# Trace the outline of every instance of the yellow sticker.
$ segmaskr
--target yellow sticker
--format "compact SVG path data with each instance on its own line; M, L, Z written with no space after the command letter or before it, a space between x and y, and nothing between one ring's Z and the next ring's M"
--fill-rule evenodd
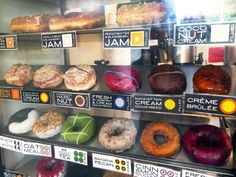
M228 114L232 114L236 112L236 102L232 99L224 99L220 104L220 108L223 113Z
M144 46L144 31L134 31L136 32L131 32L131 46L135 46L139 47L140 46Z
M176 104L174 100L172 99L167 99L164 103L165 108L169 110L173 110L176 106Z
M49 99L49 95L47 93L43 92L40 94L40 99L42 103L48 103Z

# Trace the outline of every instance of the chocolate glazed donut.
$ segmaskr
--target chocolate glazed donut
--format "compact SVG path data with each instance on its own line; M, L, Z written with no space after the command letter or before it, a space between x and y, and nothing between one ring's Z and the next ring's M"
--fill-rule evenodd
M163 94L181 94L185 91L186 87L186 78L184 74L180 69L175 66L166 64L162 65L160 65L156 67L148 74L148 78L149 84L154 93Z
M231 153L232 147L231 140L227 133L224 130L214 126L210 125L196 125L198 126L191 127L183 136L183 145L184 149L187 154L193 161L204 164L211 165L221 165L227 160Z

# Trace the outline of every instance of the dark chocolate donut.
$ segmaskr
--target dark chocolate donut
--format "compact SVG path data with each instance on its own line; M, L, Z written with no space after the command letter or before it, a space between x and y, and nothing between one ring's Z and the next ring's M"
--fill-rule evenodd
M193 161L204 164L211 165L221 165L227 160L231 153L232 147L231 139L228 135L224 130L214 126L210 125L198 125L190 128L183 136L183 147L186 153Z
M160 94L181 94L185 91L186 87L186 78L184 74L180 69L175 66L166 64L162 65L160 65L156 67L148 74L148 78L149 84L153 92Z
M230 92L231 86L231 78L227 71L226 71L219 66L209 65L205 65L207 66L203 66L195 72L193 79L193 83L194 91L197 92L201 93L220 94L227 94Z

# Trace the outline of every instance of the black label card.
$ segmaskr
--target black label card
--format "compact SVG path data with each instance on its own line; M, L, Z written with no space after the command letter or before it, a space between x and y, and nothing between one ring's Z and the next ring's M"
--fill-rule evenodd
M0 36L0 50L2 49L7 50L5 49L13 50L11 49L16 49L18 48L17 41L17 36L15 35L6 35L4 36Z
M189 24L175 25L174 28L174 45L192 45L211 44L230 44L235 43L235 23L221 23L213 24L205 23L200 23L198 24Z
M34 91L26 90L22 90L21 93L21 99L23 103L30 103L47 104L52 104L52 92L50 91Z
M149 48L150 30L151 29L148 28L144 29L130 29L112 30L104 30L103 33L103 38L104 48Z
M113 94L95 93L90 93L90 101L91 107L96 108L110 109L121 110L130 111L130 104L131 96L129 95L123 95Z
M71 48L76 47L76 32L63 32L59 33L43 33L41 36L41 41L42 47L43 49L58 48Z
M172 96L154 95L136 95L136 93L133 97L133 109L137 111L143 111L162 112L177 113L181 113L182 111L182 104L183 96L178 96L174 95Z
M0 88L0 99L8 99L17 100L21 100L20 89L18 88Z
M3 176L6 177L26 177L26 175L24 174L13 171L8 170L4 169L3 172Z
M89 109L90 107L89 102L90 104L89 98L89 94L87 93L82 93L64 92L53 92L54 98L54 104L55 106L64 107L69 107L85 109Z
M193 94L185 94L184 102L185 100L184 108L184 112L188 112L207 113L212 114L229 115L236 116L236 97L226 97L215 95L194 94Z

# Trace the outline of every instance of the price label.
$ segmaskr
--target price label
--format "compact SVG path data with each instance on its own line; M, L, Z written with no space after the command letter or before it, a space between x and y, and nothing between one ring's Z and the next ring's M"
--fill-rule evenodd
M41 40L42 48L45 49L62 48L72 48L76 47L76 32L72 31L74 32L69 32L51 33L45 33L41 34Z
M17 100L21 100L21 98L20 89L16 88L0 88L0 99L8 99Z
M131 160L127 159L121 158L110 156L97 154L93 153L92 155L93 161L93 166L94 168L98 168L106 170L114 171L124 173L129 174L133 173L131 171Z
M23 152L24 154L35 155L39 156L52 157L52 154L51 145L49 145L38 143L28 142L24 142L23 145Z
M4 169L3 172L3 176L6 177L26 177L26 175L24 174L13 171L8 170Z
M11 50L15 49L14 50L18 48L17 40L17 36L15 35L6 35L2 36L1 34L0 39L0 50Z
M55 106L64 107L85 109L89 109L90 107L89 102L90 104L89 98L89 94L87 93L81 93L63 92L53 92L54 98L54 104Z
M134 162L134 177L166 177L180 177L182 172L174 170L169 168L159 167L161 166L156 166L148 164L138 163L139 162Z
M85 151L80 150L76 149L67 148L63 147L55 146L54 147L55 158L58 159L72 162L87 166L87 152Z
M174 95L170 97L171 96L155 95L141 95L135 94L133 97L133 104L134 110L141 111L163 112L176 113L181 113L182 111L182 104L183 96L174 96Z
M187 24L175 25L174 28L174 45L193 45L214 44L231 44L235 43L235 27L236 23L219 23L215 24L209 23L204 23L194 24L190 23L192 24ZM223 35L218 35L221 34Z
M50 91L34 91L26 90L22 90L21 93L21 99L23 103L30 103L47 104L52 104L52 92Z
M0 136L0 147L10 150L18 152L22 152L23 148L23 144L24 142L20 140L15 139L2 136Z
M236 116L236 97L225 97L217 95L201 94L185 94L185 99L184 97L185 103L184 108L184 112L190 112L205 113L221 115L229 115Z
M130 104L131 96L129 95L121 95L113 94L95 93L90 93L90 103L91 107L97 108L108 109L122 110L129 111L130 109Z
M182 177L215 177L218 175L212 176L213 175L208 175L204 174L191 171L186 170L182 170Z
M149 48L150 30L149 28L144 28L146 29L130 29L112 30L104 30L103 33L103 38L104 48Z

